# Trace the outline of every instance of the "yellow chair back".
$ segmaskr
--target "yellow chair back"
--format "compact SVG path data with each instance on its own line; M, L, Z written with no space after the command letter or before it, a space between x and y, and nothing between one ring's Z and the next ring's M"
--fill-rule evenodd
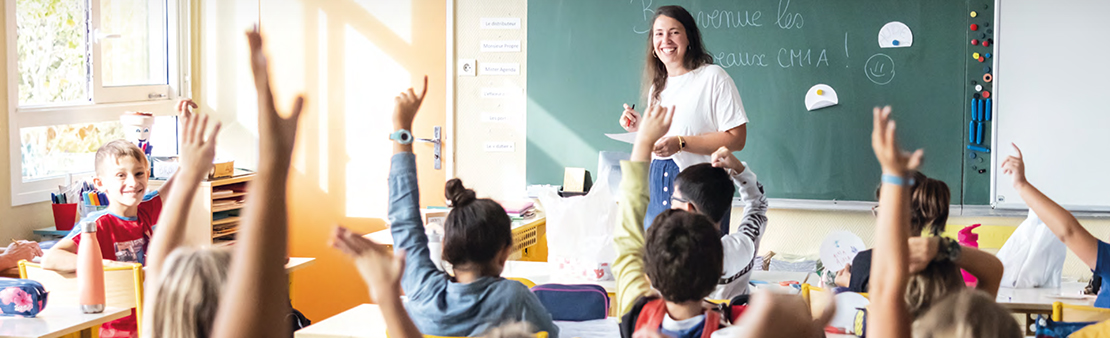
M524 278L512 277L506 277L506 279L512 280L520 282L530 289L536 286L536 284L532 281L528 279Z
M1110 309L1100 308L1082 305L1075 305L1058 302L1053 302L1052 318L1054 321L1073 322L1092 322L1090 321L1100 322L1110 320Z
M105 298L107 307L126 308L136 308L136 315L137 329L142 333L143 299L143 277L142 265L137 263L119 263L119 266L104 267L105 285ZM49 293L48 305L58 305L75 306L79 305L78 289L78 282L74 273L61 273L43 268L38 264L23 260L18 263L21 278L35 280L42 284Z
M803 299L809 307L810 310L813 317L816 318L823 314L824 310L832 296L829 291L819 287L813 286L807 283L803 283L801 289Z

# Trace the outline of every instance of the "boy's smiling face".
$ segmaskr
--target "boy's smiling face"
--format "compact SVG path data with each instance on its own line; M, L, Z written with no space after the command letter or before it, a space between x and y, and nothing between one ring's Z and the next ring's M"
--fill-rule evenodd
M129 156L108 157L101 165L94 182L99 190L106 193L111 206L116 207L131 208L136 206L142 201L149 178L148 173L149 169L145 159L140 160Z

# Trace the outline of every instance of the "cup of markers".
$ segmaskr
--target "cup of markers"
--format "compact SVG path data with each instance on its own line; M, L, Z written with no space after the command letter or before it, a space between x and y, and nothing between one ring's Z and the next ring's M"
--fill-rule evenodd
M109 203L109 202L105 193L96 191L84 191L80 194L82 200L80 204L82 217L91 213L94 212L106 209Z

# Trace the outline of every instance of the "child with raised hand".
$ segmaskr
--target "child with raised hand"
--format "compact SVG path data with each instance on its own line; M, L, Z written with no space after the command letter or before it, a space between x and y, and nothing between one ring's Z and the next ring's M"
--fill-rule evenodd
M1026 180L1023 156L1021 151L1016 144L1012 144L1016 154L1008 156L1003 162L1001 168L1005 174L1011 175L1013 187L1018 191L1022 199L1032 211L1036 213L1049 229L1098 276L1102 276L1102 284L1094 304L1096 307L1110 308L1110 262L1110 244L1098 239L1085 229L1072 214L1051 199Z
M149 297L145 297L144 336L164 338L204 337L209 335L226 278L230 254L226 249L210 248L183 248L182 243L187 226L187 217L200 182L204 180L212 166L220 124L216 122L209 131L209 116L191 113L187 105L179 105L182 121L180 166L176 174L180 186L169 193L158 226L159 231L152 238L145 274Z
M395 142L389 178L389 219L396 250L407 257L401 285L408 298L407 308L417 327L425 334L441 336L477 336L496 326L512 321L523 321L533 324L538 330L548 332L550 337L558 337L558 330L548 312L530 290L521 283L499 277L512 250L511 220L499 204L489 199L477 199L474 191L464 187L459 179L448 180L445 191L451 210L445 220L442 258L453 266L453 277L437 269L429 257L428 242L419 209L419 194L415 160L410 137L397 137ZM427 90L427 77L421 94L416 94L411 88L397 97L393 118L396 135L408 134Z
M642 223L649 199L647 184L648 165L654 143L668 131L673 115L673 108L649 107L642 117L630 161L621 161L622 177L618 225L613 233L618 256L612 266L617 279L617 309L621 319L621 335L625 338L647 334L654 331L679 338L696 337L711 333L723 326L721 313L704 308L704 298L714 290L721 275L723 254L719 232L710 217L677 209L667 210L657 216L645 236ZM657 297L651 289L659 291Z
M267 61L262 49L263 40L256 27L247 33L251 51L251 61L258 98L259 116L259 170L252 182L228 272L227 279L213 324L211 337L291 337L291 324L287 322L289 307L287 275L284 270L287 252L288 230L286 186L298 121L304 104L303 97L298 96L288 117L282 117L276 110L269 82Z
M946 332L947 327L917 327L913 325L905 297L909 277L910 255L908 242L909 204L909 174L920 165L923 157L923 150L918 150L912 154L901 150L895 138L895 123L890 118L890 106L881 108L876 107L873 112L872 146L882 168L882 178L883 186L880 192L878 216L875 247L871 265L870 300L866 332L869 336L882 337L911 337L911 327L915 328L913 336L924 337L936 332ZM1013 318L1005 314L1006 310L992 302L985 304L963 301L949 301L949 297L963 297L966 292L978 293L979 291L964 290L941 296L938 304L926 310L922 317L932 322L945 312L967 313L968 317L947 323L956 325L960 322L969 322L981 326L993 325L992 329L965 330L953 333L955 337L978 338L985 332L1003 333L1000 337L1020 337L1020 330ZM967 311L964 307L975 305L981 306L977 311ZM996 318L991 321L976 320L984 317ZM983 295L977 299L994 299L989 296ZM958 308L947 306L955 304Z

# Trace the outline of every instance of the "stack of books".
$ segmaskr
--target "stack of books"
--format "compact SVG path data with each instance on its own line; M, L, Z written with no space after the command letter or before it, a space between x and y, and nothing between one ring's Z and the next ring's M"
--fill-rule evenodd
M504 201L500 202L508 215L514 220L527 219L535 216L536 212L534 202L526 200L521 200L517 201Z

